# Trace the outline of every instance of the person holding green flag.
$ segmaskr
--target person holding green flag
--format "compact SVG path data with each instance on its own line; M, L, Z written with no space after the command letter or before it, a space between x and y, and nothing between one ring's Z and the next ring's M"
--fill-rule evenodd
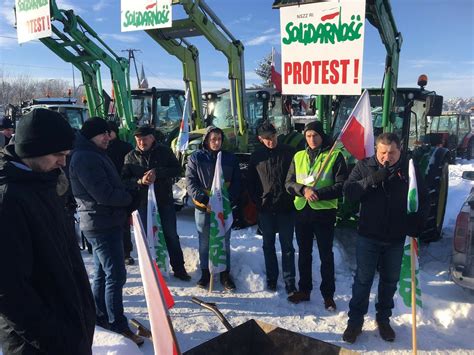
M395 332L390 325L390 319L394 305L393 299L399 279L405 238L407 236L415 236L422 230L429 208L429 199L421 174L416 169L416 179L418 183L418 212L408 214L407 199L409 188L408 161L401 158L401 141L395 133L383 133L376 138L376 152L374 156L359 161L350 174L344 186L344 196L351 202L360 202L360 215L356 248L356 272L352 289L352 298L349 304L348 324L343 334L343 340L353 344L362 331L365 316L368 311L370 292L376 270L380 273L376 306L376 320L381 338L387 341L395 341Z
M212 256L225 254L225 266L220 273L220 282L228 292L236 288L230 273L230 241L231 229L227 227L227 219L232 217L227 207L235 208L240 192L241 178L238 161L235 154L222 150L222 145L224 138L224 133L219 127L209 126L203 137L202 148L195 152L189 157L185 175L188 192L195 206L195 220L199 238L199 250L200 266L202 274L196 285L201 288L208 288L210 280L209 262L210 246L212 250ZM216 251L216 244L210 243L211 233L211 229L219 229L218 218L223 225L224 233L212 233L219 238L224 234L224 246ZM221 211L215 216L216 210L211 208L210 200L214 200L210 190L214 188L223 194ZM220 166L217 171L223 175L223 186L216 189L213 183L217 162ZM221 265L210 265L216 270L221 270ZM216 182L222 179L216 177ZM224 260L223 256L217 259Z

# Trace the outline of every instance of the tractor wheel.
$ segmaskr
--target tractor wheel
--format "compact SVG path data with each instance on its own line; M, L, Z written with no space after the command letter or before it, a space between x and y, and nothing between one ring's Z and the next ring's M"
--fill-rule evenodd
M449 164L447 160L444 160L441 165L427 176L426 182L429 193L430 209L427 222L423 231L420 236L420 240L423 242L432 242L441 239L442 235L443 220L445 215L447 199L449 178Z

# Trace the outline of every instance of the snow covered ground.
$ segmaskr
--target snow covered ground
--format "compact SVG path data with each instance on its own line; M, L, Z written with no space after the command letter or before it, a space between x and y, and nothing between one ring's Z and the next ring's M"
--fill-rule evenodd
M337 313L325 311L319 291L320 278L318 253L315 246L313 267L314 291L311 296L311 301L297 305L289 303L281 279L277 293L265 291L264 261L262 250L262 237L255 234L255 227L232 232L232 273L235 279L237 288L236 293L224 293L219 283L212 294L196 288L195 284L200 276L197 247L198 243L192 210L191 206L178 213L178 229L185 257L186 267L192 277L192 282L183 282L171 277L166 280L177 303L170 313L181 351L186 351L226 331L215 315L190 302L191 297L195 296L209 302L215 302L232 325L238 325L250 319L255 319L356 351L371 353L400 354L411 352L411 316L395 313L392 322L398 338L391 344L380 339L375 323L374 301L376 288L374 287L363 333L352 346L340 340L347 321L348 304L351 297L352 273L353 268L340 247L335 246ZM444 239L421 249L421 279L424 307L418 323L418 346L420 352L435 354L455 353L460 354L474 354L474 294L455 285L450 279L448 271L451 251L452 237L456 216L473 183L461 179L462 170L474 170L474 163L463 160L450 167L449 195L444 226ZM135 318L148 325L147 310L138 265L128 267L128 280L124 290L124 302L126 314L129 318ZM152 344L148 341L139 349L127 339L97 327L94 342L94 354L153 354ZM92 271L92 257L84 252L84 259L88 272Z

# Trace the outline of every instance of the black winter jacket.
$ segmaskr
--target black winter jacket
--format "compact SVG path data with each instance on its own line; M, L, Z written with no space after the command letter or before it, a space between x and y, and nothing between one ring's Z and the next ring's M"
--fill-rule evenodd
M91 354L95 322L95 308L88 278L74 235L67 230L63 206L56 192L59 169L46 173L29 171L13 164L21 162L10 145L0 155L0 224L2 228L0 235L0 339L4 354L46 354L54 355L75 354L80 355Z
M408 175L408 162L400 161L399 168L395 169L383 182L372 186L370 176L381 168L374 155L357 163L344 186L344 195L351 202L360 202L359 234L365 237L388 242L402 241L407 236L414 236L422 230L429 210L428 194L421 175L415 165L418 190L419 209L415 215L407 216Z
M105 150L100 149L93 143L85 138L79 132L76 136L75 145L69 169L72 191L78 205L78 211L80 219L80 227L82 231L99 230L105 230L121 226L123 226L127 215L126 211L132 201L132 197L130 193L126 191L119 175L113 163L107 155Z
M138 180L142 178L145 172L151 169L155 169L156 179L154 186L156 199L159 206L173 204L174 200L172 191L173 179L179 176L181 169L179 162L169 147L155 143L148 151L143 152L137 148L129 153L125 156L124 166L122 170L122 178L125 184L129 188L139 188L140 192L140 207L146 207L147 201L148 185L138 185Z
M129 143L116 138L116 139L110 141L107 150L107 154L114 164L120 175L123 168L125 156L131 151L133 150L133 146Z
M265 146L254 152L251 156L249 164L248 181L249 182L247 188L251 198L256 204L258 210L262 212L289 212L294 210L293 197L289 195L285 188L285 182L287 174L295 152L294 148L285 144L278 144L276 148L270 149Z

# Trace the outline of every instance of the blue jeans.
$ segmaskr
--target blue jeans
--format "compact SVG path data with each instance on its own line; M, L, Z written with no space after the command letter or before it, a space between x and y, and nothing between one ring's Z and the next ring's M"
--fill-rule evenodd
M124 314L122 294L123 287L126 281L126 271L124 261L123 238L123 231L121 227L117 227L109 230L93 231L83 231L84 235L92 246L94 261L94 276L92 289L96 308L96 314L98 321L108 321L112 330L116 332L121 332L128 328L127 320Z
M184 258L180 243L179 237L177 231L176 211L173 204L166 204L161 206L159 204L158 208L164 236L170 260L171 268L172 266L174 272L182 272L185 270L184 265ZM146 232L147 220L147 208L146 207L138 209L143 226Z
M259 226L263 235L263 248L266 270L267 282L277 282L279 273L275 245L276 233L279 233L279 238L282 255L282 269L283 279L287 288L294 288L295 284L295 260L294 255L295 251L293 245L294 223L294 212L279 213L259 212Z
M352 290L352 298L349 304L349 319L348 323L354 326L362 326L364 321L364 317L368 310L370 292L373 283L375 272L378 269L380 277L379 281L377 298L375 306L376 310L376 320L380 323L388 323L394 306L393 297L396 290L399 279L404 245L404 240L400 241L389 243L358 236L356 244L356 257L357 267Z
M195 208L195 219L199 240L199 248L200 268L208 270L209 265L209 247L210 225L210 214L199 210ZM231 229L225 234L226 264L226 271L230 271L230 241Z

